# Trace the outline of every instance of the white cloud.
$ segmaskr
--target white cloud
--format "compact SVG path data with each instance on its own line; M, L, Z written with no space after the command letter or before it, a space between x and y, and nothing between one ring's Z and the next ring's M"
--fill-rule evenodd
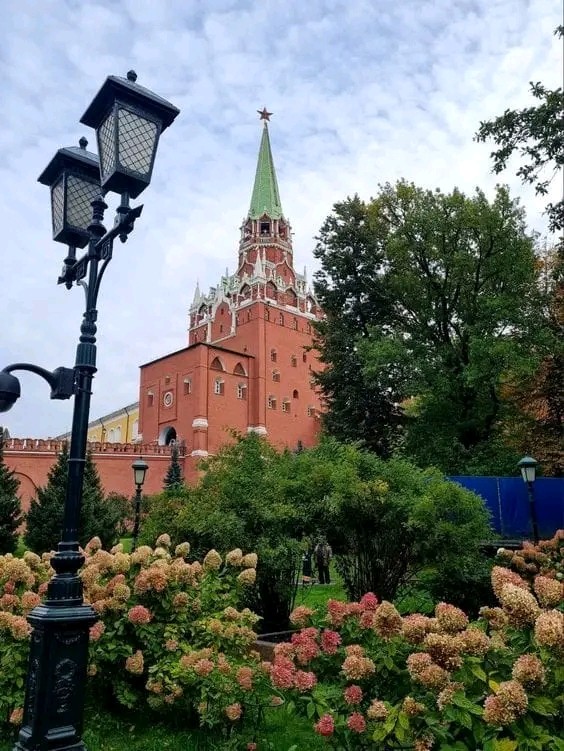
M489 192L499 179L490 174L489 146L472 142L480 121L529 102L528 81L539 80L550 86L560 86L561 50L552 33L561 16L553 0L404 0L398 3L376 3L371 0L291 0L281 1L189 0L44 0L41 4L4 0L0 41L2 121L0 128L0 218L3 234L0 292L0 366L25 359L50 368L73 363L83 301L79 288L69 292L55 284L65 249L50 242L49 194L35 179L59 146L75 144L86 129L77 122L105 76L136 69L140 82L173 101L183 112L162 139L152 185L139 199L146 207L128 244L118 246L103 283L100 299L98 372L92 404L93 417L137 398L138 365L186 344L186 314L197 278L205 289L236 259L239 223L248 209L260 132L255 110L265 105L274 112L271 136L284 209L294 225L296 268L312 264L313 238L334 202L355 191L367 198L376 192L378 183L404 177L424 186L471 191L478 184ZM67 430L70 424L70 403L49 402L47 386L34 377L23 375L21 400L3 419L14 435L48 436ZM503 177L522 198L531 227L544 231L543 202L508 173Z

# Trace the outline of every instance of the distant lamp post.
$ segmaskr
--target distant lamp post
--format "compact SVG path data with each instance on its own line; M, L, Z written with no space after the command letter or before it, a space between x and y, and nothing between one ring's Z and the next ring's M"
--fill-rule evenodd
M142 205L130 209L130 198L136 198L149 184L160 134L173 122L179 111L172 104L136 83L136 74L131 70L125 78L109 76L80 121L95 128L99 147L99 156L86 150L87 140L81 139L78 147L60 148L40 176L39 182L50 187L53 239L68 246L62 272L57 281L69 289L75 284L84 288L85 304L75 362L73 368L59 367L52 371L27 363L14 363L0 370L0 413L9 410L20 397L20 384L13 371L23 370L37 374L50 385L52 399L74 399L63 529L57 551L50 561L55 573L49 582L44 602L29 613L28 620L32 627L22 727L14 751L85 751L82 735L89 635L89 629L97 619L94 609L83 601L83 587L79 571L85 560L78 541L92 382L96 369L97 300L103 275L112 257L115 239L126 241L141 213ZM106 232L103 222L106 205L103 196L110 191L118 192L121 198L112 228ZM77 248L86 248L81 258L76 257Z
M134 475L134 481L136 486L135 503L135 511L133 537L132 551L136 551L140 523L141 501L142 486L143 486L148 468L148 465L141 456L132 463L132 467Z
M536 471L538 463L535 459L529 456L525 456L519 461L517 465L521 472L522 478L527 485L530 515L533 533L534 543L538 543L539 537L534 490L534 485L536 477Z

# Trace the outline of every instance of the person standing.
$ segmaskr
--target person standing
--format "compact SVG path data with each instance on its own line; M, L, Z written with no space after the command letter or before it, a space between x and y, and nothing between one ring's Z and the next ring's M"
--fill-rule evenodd
M316 560L319 580L320 584L330 584L330 574L329 569L332 556L332 550L326 540L322 539L315 547L314 552Z

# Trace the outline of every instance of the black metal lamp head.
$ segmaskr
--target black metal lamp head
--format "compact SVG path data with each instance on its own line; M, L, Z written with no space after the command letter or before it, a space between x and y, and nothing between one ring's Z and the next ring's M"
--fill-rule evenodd
M101 183L104 190L128 194L135 199L150 183L154 161L160 135L173 121L180 111L171 103L136 83L137 76L134 71L128 71L127 78L109 76L81 118L81 122L96 129L100 162Z
M536 470L538 463L535 459L530 456L525 456L518 462L517 467L520 469L523 481L528 484L530 483L534 483L536 478Z
M51 187L53 239L58 242L81 248L88 244L89 236L87 228L91 221L92 216L91 201L101 193L99 160L96 155L86 150L87 142L86 138L80 138L79 147L67 147L59 149L39 177L38 182Z
M132 467L134 474L134 481L137 486L141 486L144 484L146 473L148 469L148 465L141 456L132 463Z
M18 378L4 371L0 371L0 413L9 411L21 394L20 382L19 382Z

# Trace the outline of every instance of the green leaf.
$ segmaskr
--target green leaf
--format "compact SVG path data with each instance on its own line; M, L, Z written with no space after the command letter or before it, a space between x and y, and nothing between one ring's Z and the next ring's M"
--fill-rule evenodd
M553 701L546 697L535 697L529 700L529 706L530 710L537 714L548 717L556 714L557 709Z
M471 664L470 669L473 675L485 683L488 681L487 676L483 668L476 664Z
M310 701L307 705L306 710L306 714L309 720L313 718L315 714L316 708L314 703Z

